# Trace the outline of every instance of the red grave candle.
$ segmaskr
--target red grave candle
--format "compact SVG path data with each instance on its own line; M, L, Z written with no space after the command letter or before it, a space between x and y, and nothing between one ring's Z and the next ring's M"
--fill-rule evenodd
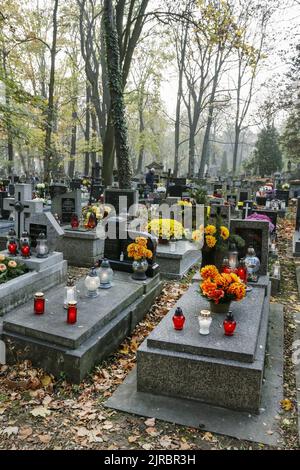
M67 323L70 324L75 324L77 320L77 302L75 301L70 301L68 304L67 319Z
M176 310L172 320L173 320L174 329L177 330L182 330L185 322L185 317L180 307L179 306Z
M226 317L223 323L225 335L227 336L231 336L233 335L236 328L236 322L233 316L232 312L229 312Z
M16 255L17 253L18 246L16 242L12 241L13 242L9 242L7 247L10 254L12 255Z
M23 257L30 257L30 248L29 244L23 244L21 247L21 253Z
M45 301L44 294L40 292L39 292L35 294L34 299L34 312L36 315L40 315L44 314L45 310Z
M79 227L79 220L77 215L75 214L73 214L71 220L71 226L74 230L75 229Z

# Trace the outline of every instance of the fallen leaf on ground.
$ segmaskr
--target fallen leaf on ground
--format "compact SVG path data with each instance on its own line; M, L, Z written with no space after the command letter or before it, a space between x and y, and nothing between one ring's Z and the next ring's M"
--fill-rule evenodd
M48 444L51 440L51 436L49 435L39 435L38 437L41 443Z
M35 417L45 417L50 415L51 413L51 411L46 408L42 406L39 406L30 411L31 415L33 415Z
M155 418L150 418L145 421L145 425L148 427L154 427L155 425Z
M22 441L23 440L27 438L32 435L33 431L31 427L27 426L23 426L25 427L20 428L19 433L19 437Z
M8 427L4 429L3 428L2 434L6 434L9 438L12 435L16 435L18 434L19 428L17 427L10 426Z

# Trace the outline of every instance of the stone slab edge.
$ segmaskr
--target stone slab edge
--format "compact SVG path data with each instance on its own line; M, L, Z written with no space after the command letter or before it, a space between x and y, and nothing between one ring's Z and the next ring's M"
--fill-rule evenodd
M272 304L271 309L268 348L268 354L273 360L271 366L267 366L265 372L266 379L263 385L262 407L260 415L251 415L245 412L238 412L200 403L196 401L167 397L157 396L136 391L136 368L128 376L123 383L105 403L106 407L141 416L152 417L169 422L208 431L219 434L272 446L278 446L281 442L281 437L276 428L277 424L275 417L280 411L279 403L282 398L283 385L282 381L283 369L283 307L278 304Z

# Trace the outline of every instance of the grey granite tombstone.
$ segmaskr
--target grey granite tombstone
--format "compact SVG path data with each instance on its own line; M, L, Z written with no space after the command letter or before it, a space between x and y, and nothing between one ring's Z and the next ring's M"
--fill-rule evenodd
M244 239L245 243L245 247L239 249L239 257L242 258L246 256L247 250L249 246L253 246L258 257L261 263L260 267L259 274L266 275L268 271L268 263L269 241L269 223L265 221L232 219L230 223L230 230L231 234L236 234L240 236Z
M15 228L18 239L21 235L25 228L25 220L30 217L34 214L43 213L43 203L40 201L32 200L32 191L31 184L15 184L15 198L8 198L4 199L4 209L10 211L14 212Z
M51 212L44 212L39 214L34 214L29 218L25 220L25 229L29 232L31 239L31 245L34 249L36 246L36 239L40 233L44 233L47 237L49 249L51 252L57 249L58 239L64 235L64 231L58 223L55 218Z
M129 189L109 188L104 190L104 204L112 206L115 210L115 214L118 215L123 212L128 214L129 209L132 208L131 215L135 214L138 203L138 190Z
M240 189L239 192L239 202L243 202L249 200L249 192L248 190Z
M51 210L52 214L57 214L63 225L64 224L69 224L71 220L72 214L76 213L79 218L81 214L81 190L77 189L77 190L67 192L67 193L54 196L52 200Z
M147 276L152 277L159 273L159 266L156 261L157 239L150 234L138 231L126 231L126 235L125 238L119 236L120 226L124 221L121 218L118 217L114 218L110 218L109 223L116 223L116 236L111 238L106 237L104 245L104 257L108 259L113 269L126 272L132 272L132 259L128 258L127 253L127 248L129 244L133 242L136 237L143 237L147 239L147 248L152 251L153 257L148 261L149 267L147 272ZM123 260L120 260L122 253Z
M6 191L0 191L0 213L1 219L6 219L6 221L9 217L10 213L8 210L4 210L3 205L4 207L4 198L5 200L8 196L8 192Z

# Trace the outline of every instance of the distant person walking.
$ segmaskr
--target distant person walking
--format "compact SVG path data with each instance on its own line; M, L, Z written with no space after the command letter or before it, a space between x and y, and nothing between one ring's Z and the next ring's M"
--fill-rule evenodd
M152 167L146 175L146 182L147 186L149 186L151 192L155 191L154 190L154 181L155 171Z

